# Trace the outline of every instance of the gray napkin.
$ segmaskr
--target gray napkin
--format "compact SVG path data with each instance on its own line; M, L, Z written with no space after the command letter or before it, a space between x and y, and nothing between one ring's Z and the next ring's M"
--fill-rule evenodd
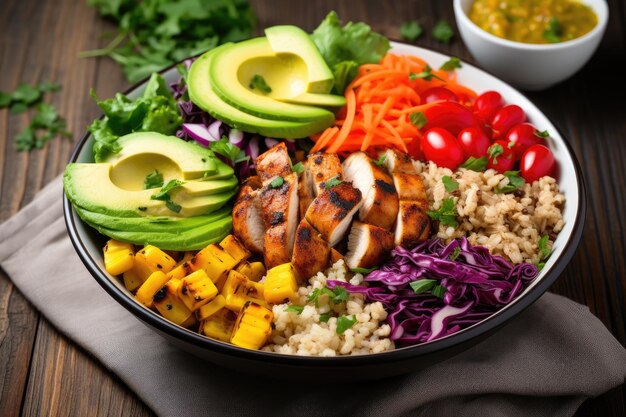
M62 186L59 178L43 189L33 202L0 227L0 264L22 292L58 329L91 353L123 380L158 414L163 416L238 415L330 416L335 415L392 416L571 416L585 398L596 396L623 383L626 376L626 351L587 308L557 295L546 294L531 307L495 335L452 359L415 373L379 381L337 385L332 383L311 385L267 380L222 369L179 350L142 324L101 289L82 264L69 241L62 216Z

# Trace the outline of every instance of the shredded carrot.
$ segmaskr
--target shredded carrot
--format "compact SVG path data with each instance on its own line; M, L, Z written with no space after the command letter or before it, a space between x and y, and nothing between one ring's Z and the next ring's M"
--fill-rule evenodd
M373 153L376 149L391 147L406 152L412 141L421 139L422 133L419 128L410 122L411 113L423 112L438 102L423 104L420 95L427 89L438 86L444 86L458 95L473 100L477 96L474 91L460 84L454 72L430 69L438 78L434 77L429 80L422 78L410 79L410 73L418 74L427 70L427 63L419 57L398 55L387 53L379 64L366 64L359 67L358 75L345 90L346 106L338 112L334 125L320 134L310 136L315 143L312 152L325 150L326 152L345 154L359 150Z

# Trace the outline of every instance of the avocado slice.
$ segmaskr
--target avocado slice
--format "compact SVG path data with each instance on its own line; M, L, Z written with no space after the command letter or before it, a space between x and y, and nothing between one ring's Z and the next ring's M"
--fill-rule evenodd
M332 112L319 107L293 104L276 101L277 96L281 98L298 96L305 92L307 87L307 65L298 55L290 54L275 54L266 37L260 37L237 43L221 49L213 56L209 73L215 93L225 102L247 113L263 118L275 120L304 121L323 120L331 124L335 118ZM261 76L272 90L268 94L253 86L251 82L255 76Z
M224 101L214 92L210 78L209 73L213 55L233 44L225 44L202 55L191 66L188 77L188 89L191 101L214 117L226 123L231 126L246 132L257 133L269 137L293 139L306 137L318 132L332 125L333 121L325 118L308 122L297 122L282 120L270 120L252 115L232 106Z

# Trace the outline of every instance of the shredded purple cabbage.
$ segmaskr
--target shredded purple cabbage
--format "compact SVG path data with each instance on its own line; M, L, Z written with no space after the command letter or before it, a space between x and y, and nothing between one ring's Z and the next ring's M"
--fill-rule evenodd
M381 268L368 274L365 279L369 286L356 286L340 281L328 281L327 286L331 289L338 285L350 292L364 294L368 300L381 302L389 314L387 320L391 327L391 338L399 346L419 344L443 337L479 322L513 300L538 274L537 266L526 263L512 265L501 257L490 254L488 248L470 245L466 238L459 238L446 245L439 239L429 240L410 250L398 247L392 251L392 259ZM435 280L445 291L442 297L435 296L432 291L416 294L409 284L420 279Z

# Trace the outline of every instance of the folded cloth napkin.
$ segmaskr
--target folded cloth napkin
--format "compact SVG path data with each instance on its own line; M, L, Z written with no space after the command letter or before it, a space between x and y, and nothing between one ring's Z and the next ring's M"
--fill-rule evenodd
M222 369L177 349L141 323L103 291L82 264L70 243L62 216L62 186L59 178L47 186L32 203L0 227L0 263L18 288L53 325L92 354L122 379L158 414L164 416L267 416L271 415L304 416L358 415L365 416L571 416L585 398L596 396L623 383L626 376L626 350L588 309L565 298L548 293L496 334L453 358L418 372L378 381L346 384L312 384L269 381Z

